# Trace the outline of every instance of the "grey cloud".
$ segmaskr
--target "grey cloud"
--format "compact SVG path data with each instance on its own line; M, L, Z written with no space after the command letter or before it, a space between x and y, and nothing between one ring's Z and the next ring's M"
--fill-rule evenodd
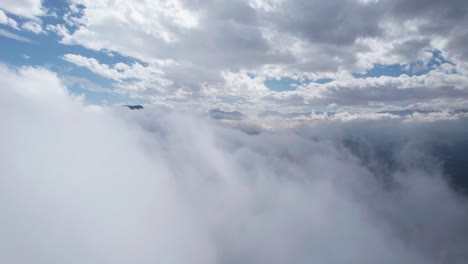
M423 51L428 52L432 52L429 47L430 47L430 39L426 38L425 39L409 40L399 44L395 45L394 50L391 51L389 55L395 54L396 55L400 56L406 60L413 62L417 61L420 57L420 52Z
M187 59L199 66L207 67L212 70L214 68L237 70L241 68L255 68L259 65L273 63L287 63L292 62L296 59L287 52L282 52L274 51L272 44L267 41L264 37L262 31L263 22L258 12L249 6L248 2L242 1L220 1L210 2L186 1L186 6L201 14L200 24L198 28L194 30L184 32L178 36L181 40L174 44L170 43L164 46L162 52L157 56L168 56L183 60Z
M411 1L389 1L392 8L392 14L397 17L407 19L416 17L430 19L434 22L434 20L443 24L434 23L428 24L430 30L432 24L432 29L436 29L441 26L448 26L453 27L454 25L450 25L445 22L453 22L462 20L468 11L468 5L466 1L460 0L440 1L436 0L426 1L421 0Z
M225 111L218 109L213 109L209 111L210 118L219 119L224 120L222 119L229 120L240 120L245 118L246 116L240 112L238 111Z
M235 69L243 66L256 65L273 61L278 61L281 55L275 57L267 54L270 50L270 46L266 40L262 38L261 33L257 28L241 24L229 20L227 21L209 21L210 25L208 25L200 32L195 30L180 40L179 44L173 45L169 44L164 48L169 51L168 55L178 59L182 59L190 58L192 62L203 65L207 67L218 67ZM164 56L164 51L163 49L160 56Z
M341 1L337 0L329 1L299 1L285 2L277 11L278 13L271 17L285 32L295 32L309 40L312 43L321 43L333 45L352 45L356 39L362 37L375 37L381 35L382 31L379 25L382 11L379 6L375 4L363 5L355 1Z
M458 59L458 61L463 63L467 60L468 56L468 49L466 48L466 44L468 40L468 30L466 30L468 23L468 15L466 19L465 18L465 23L458 28L458 29L453 31L450 39L448 43L447 44L447 48L451 51L450 54Z
M468 2L462 0L440 1L435 0L433 1L399 1L394 4L392 15L398 19L409 20L413 18L423 19L424 23L419 28L419 33L426 37L432 38L435 37L444 37L448 39L448 45L444 48L453 56L458 56L455 54L462 54L466 53L466 47L461 47L461 43L457 44L457 39L461 36L453 32L459 32L467 27Z
M301 61L296 63L291 66L294 67L299 71L308 72L333 72L345 65L351 70L355 69L355 65L358 61L355 53L367 50L369 48L361 45L356 45L352 47L341 47L337 45L331 45L324 44L315 49L308 51L306 51L301 55L305 57Z
M281 32L288 34L296 34L307 40L310 45L316 45L322 55L311 54L308 61L310 66L302 70L319 71L334 67L334 71L341 66L352 71L359 60L355 56L358 51L355 40L368 37L379 39L384 42L395 41L393 34L398 32L387 32L383 24L389 21L402 28L407 29L406 23L417 21L424 21L416 27L418 33L407 36L416 38L397 45L389 50L389 55L395 55L406 60L413 61L418 59L421 51L435 49L429 41L435 37L449 38L449 43L457 39L450 36L450 32L458 28L466 28L466 15L468 11L468 6L465 1L380 1L363 4L358 1L287 1L277 11L277 16L268 17L272 24L278 26ZM333 57L344 58L339 65L334 65ZM315 59L317 55L329 58ZM454 50L449 44L447 51ZM460 45L460 50L464 50Z

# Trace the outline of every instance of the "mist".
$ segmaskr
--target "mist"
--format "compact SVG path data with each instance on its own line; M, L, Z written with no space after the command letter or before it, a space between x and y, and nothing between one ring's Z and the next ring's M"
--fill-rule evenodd
M443 157L435 146L452 146L465 141L467 122L463 119L414 124L396 120L381 120L346 122L319 122L276 131L260 131L254 134L245 132L242 126L228 126L203 115L153 107L134 112L121 107L105 107L84 105L82 98L71 95L56 74L41 68L23 68L16 70L0 66L0 147L0 263L292 263L464 263L468 256L468 213L465 194L454 186L444 166Z

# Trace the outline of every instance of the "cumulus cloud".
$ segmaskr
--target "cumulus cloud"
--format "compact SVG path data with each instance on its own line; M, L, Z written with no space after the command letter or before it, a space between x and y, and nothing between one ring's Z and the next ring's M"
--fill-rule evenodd
M325 263L463 263L468 258L466 245L468 212L465 198L453 190L443 175L443 171L429 151L423 151L434 135L443 143L452 139L463 140L463 134L454 135L466 129L466 122L444 123L442 127L451 127L445 137L439 137L440 125L412 126L397 122L353 123L348 126L336 122L250 135L237 129L229 128L196 114L148 107L141 111L85 106L80 97L71 96L59 78L47 69L28 67L12 69L2 65L0 69L0 116L2 121L0 158L0 207L3 213L0 223L0 259L5 262L22 263L80 262L93 263ZM393 142L389 156L398 158L381 160L376 145ZM389 128L396 125L404 129L394 138ZM350 133L362 139L349 142L342 136Z
M43 14L44 12L42 5L42 1L40 0L5 0L0 3L0 8L9 13L11 13L21 17L32 18L34 18Z
M33 21L28 21L24 23L23 22L22 27L21 25L22 29L35 33L35 34L44 33L44 32L40 23Z

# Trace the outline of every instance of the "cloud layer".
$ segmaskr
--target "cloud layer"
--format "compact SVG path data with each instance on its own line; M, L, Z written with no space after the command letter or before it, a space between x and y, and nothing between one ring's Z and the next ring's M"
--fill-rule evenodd
M381 128L404 124L384 121L367 122L367 130L359 123L351 124L352 130L340 123L305 126L296 129L250 135L198 115L156 108L134 111L83 105L82 98L71 96L58 77L47 69L27 67L12 69L2 65L0 69L0 116L2 121L0 158L0 207L3 213L0 222L0 261L12 263L156 263L377 263L463 263L468 258L466 245L468 212L465 198L452 190L435 158L423 150L432 140L424 141L421 133L429 138L438 135L439 124L427 123L423 126L409 126L393 137L391 130ZM376 145L390 138L398 138L392 151L398 159L389 167L372 152ZM361 148L361 155L345 144L345 136L355 130L369 138L369 148ZM466 129L466 122L446 123L457 127L444 140L463 139L455 134Z

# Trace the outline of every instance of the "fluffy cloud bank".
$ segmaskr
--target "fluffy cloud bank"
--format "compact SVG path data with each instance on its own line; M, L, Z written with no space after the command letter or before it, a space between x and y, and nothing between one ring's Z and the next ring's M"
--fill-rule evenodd
M0 65L0 100L2 127L0 131L0 206L2 213L0 224L0 261L7 263L271 263L462 263L467 259L467 228L468 213L465 198L453 191L443 176L442 170L419 144L409 141L394 150L399 158L389 167L370 151L361 156L343 144L342 127L318 126L280 132L248 135L237 129L227 128L201 116L158 109L132 111L83 105L81 98L71 96L56 74L41 68L14 69ZM380 139L392 135L377 123L370 123L375 129L363 133ZM453 123L457 128L465 123Z

